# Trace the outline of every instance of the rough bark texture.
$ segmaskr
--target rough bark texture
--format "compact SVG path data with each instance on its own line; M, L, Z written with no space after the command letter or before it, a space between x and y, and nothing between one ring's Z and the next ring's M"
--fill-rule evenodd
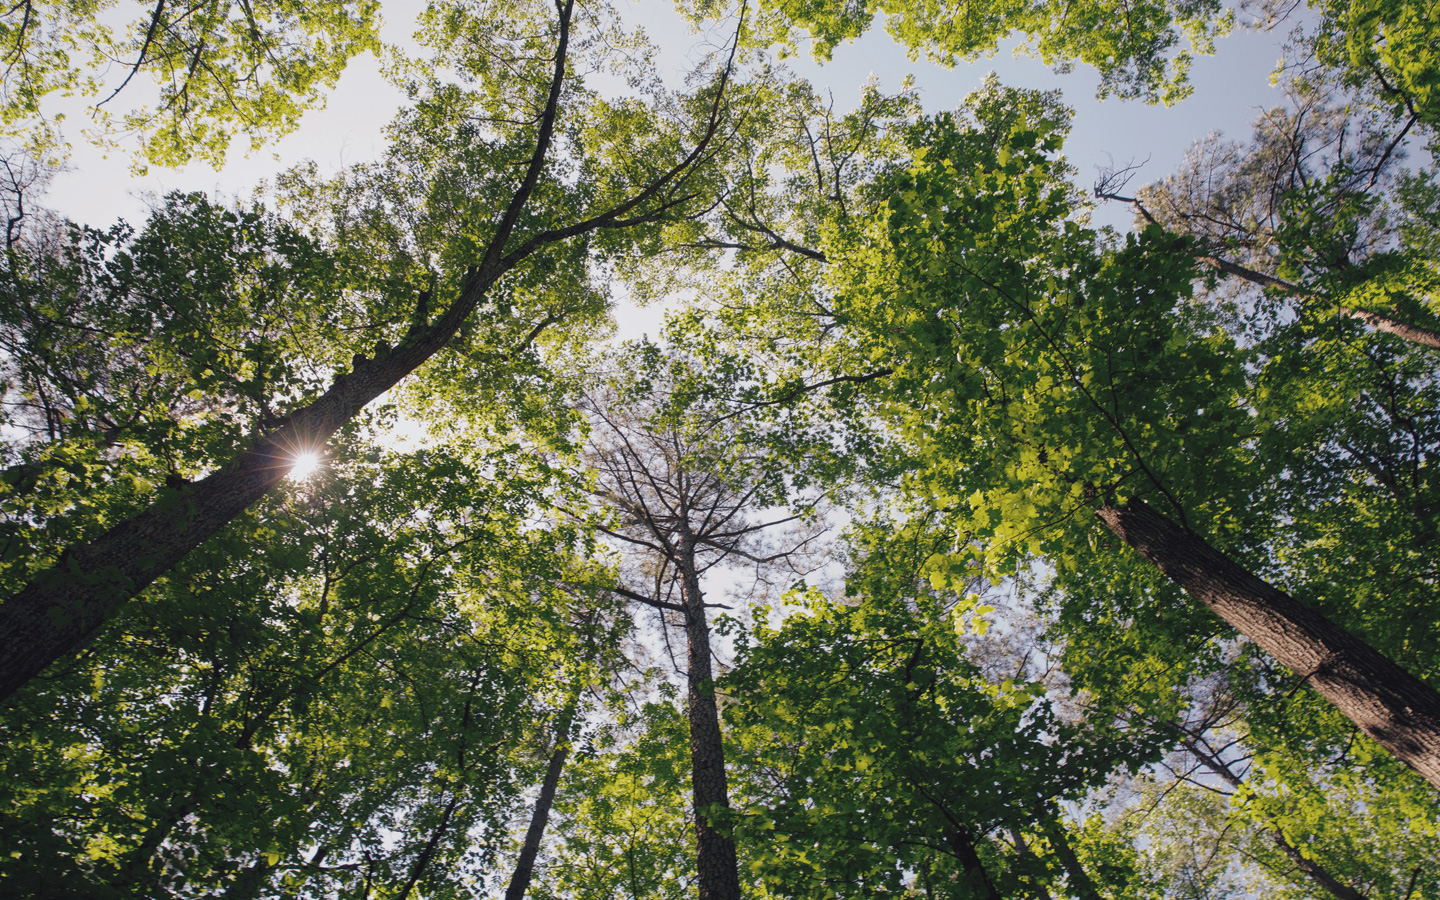
M459 298L431 325L418 324L397 348L376 354L375 361L357 357L352 372L340 377L320 398L287 416L283 424L218 472L163 498L89 543L68 548L54 566L0 605L0 702L51 663L84 647L114 612L273 488L289 471L298 452L315 452L361 409L423 364L453 338L496 281L542 245L600 228L656 191L663 179L610 212L563 229L536 235L508 253L506 248L543 169L553 133L565 72L573 0L559 7L558 35L553 76L529 165L479 263L468 272ZM715 131L713 124L702 145L669 176L688 167Z
M556 729L556 745L551 755L544 780L510 881L505 896L505 900L522 900L529 885L560 779L570 748L569 733L574 711L572 707L564 712Z
M359 411L429 359L454 335L464 317L447 316L412 343L373 361L358 360L353 372L341 376L321 397L291 414L280 428L264 436L228 466L157 501L90 542L67 549L55 565L0 606L0 701L8 696L51 663L84 647L123 603L140 592L277 485L293 467L297 453L319 451L328 439ZM470 309L500 272L472 281Z
M1407 341L1434 349L1440 349L1440 334L1432 330L1379 313L1340 306L1336 311L1342 316L1356 319L1378 330L1393 334ZM1198 257L1199 261L1227 274L1237 277L1262 287L1274 288L1318 302L1318 298L1303 294L1298 286L1285 280L1256 271L1216 256L1208 255Z
M1299 675L1362 730L1432 784L1440 789L1440 693L1325 617L1247 571L1192 532L1166 518L1141 500L1132 500L1121 506L1099 506L1096 514L1112 532L1150 561L1194 598Z
M717 828L703 811L716 808L728 809L728 786L713 678L708 622L696 570L694 541L687 530L681 537L679 549L688 650L688 685L687 702L692 760L692 793L697 844L699 900L739 900L738 862L734 842L725 832Z
M1405 340L1434 349L1440 349L1440 335L1429 329L1398 320L1379 313L1342 307L1339 310L1340 314L1359 320L1379 330L1393 334Z

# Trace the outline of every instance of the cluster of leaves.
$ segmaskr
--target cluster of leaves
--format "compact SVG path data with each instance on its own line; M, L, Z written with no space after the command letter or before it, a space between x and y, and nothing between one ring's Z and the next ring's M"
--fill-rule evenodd
M33 686L6 715L6 731L25 738L8 743L4 754L7 858L0 860L0 882L8 896L190 895L237 884L254 897L271 887L298 896L324 896L373 884L414 884L424 896L449 895L489 871L505 841L518 794L536 775L536 745L545 746L547 725L598 672L616 621L582 587L595 579L579 530L524 527L553 481L551 470L500 449L487 458L452 447L396 455L355 444L352 451L242 520L177 571L77 660Z
M0 13L0 126L4 137L18 139L40 153L51 153L64 141L51 94L101 99L88 109L98 141L112 143L121 131L139 136L139 158L164 166L177 166L197 157L219 167L237 134L249 138L250 150L296 129L302 113L322 103L321 88L334 87L347 62L361 52L378 49L378 0L315 4L282 0L197 0L193 2L119 3L114 0L23 0ZM105 107L127 88L131 94L159 87L154 100L117 117Z
M396 121L386 157L325 180L303 167L280 181L285 218L189 196L167 198L142 230L52 229L9 242L0 301L6 436L0 583L12 590L148 503L198 504L192 481L231 465L301 411L392 364L395 404L432 427L421 450L376 449L372 421L345 418L321 476L275 489L160 578L78 654L33 680L4 713L0 889L15 896L465 896L495 885L547 751L570 749L539 897L684 897L694 889L696 822L734 843L755 896L1148 897L1235 893L1436 896L1437 796L1286 671L1204 611L1094 515L1142 501L1427 680L1440 675L1435 615L1440 373L1434 351L1397 335L1435 323L1435 174L1392 175L1409 130L1434 132L1433 16L1396 2L1325 5L1310 47L1319 65L1370 101L1361 124L1310 95L1294 113L1271 113L1252 146L1210 144L1203 164L1139 196L1146 227L1125 237L1093 229L1060 151L1070 116L1055 95L987 84L954 113L922 117L913 93L866 90L856 111L836 115L812 89L768 68L669 93L604 5L446 1L421 18L429 59L399 66L417 102ZM227 124L283 128L370 35L372 6L306 10L244 4L156 9L134 69L177 70L147 151L162 162L218 152ZM762 563L760 506L803 518L822 492L852 503L843 598L803 585L738 632L734 670L717 682L692 675L689 723L670 688L616 675L631 628L590 527L655 551L706 501L702 554L645 565L661 614L682 613L711 653L697 569L730 554ZM884 14L899 40L950 64L1024 32L1044 58L1098 64L1104 92L1173 100L1184 92L1181 32L1202 49L1229 24L1216 4L1080 6L766 5L746 35L769 43L806 28L822 56ZM8 123L37 115L46 92L87 88L55 49L110 40L76 20L56 31L4 30L11 53ZM627 345L612 384L590 348L605 333L612 274L649 296L703 288L702 302L670 322L675 354L653 344ZM1036 587L1042 640L1065 678L996 673L1011 624L989 633L977 578L1010 595ZM697 697L724 707L733 804L688 810ZM592 69L624 75L636 96L602 98L577 74ZM575 513L608 489L618 512L596 524ZM1223 292L1203 260L1265 292ZM248 110L275 89L289 98L257 119Z
M1034 55L1065 72L1078 60L1099 70L1098 97L1119 96L1174 104L1190 93L1187 75L1193 52L1212 54L1215 39L1230 32L1236 14L1214 0L1131 3L1069 3L1060 8L1045 2L956 3L883 0L851 3L784 2L764 3L749 29L756 44L781 45L793 52L806 37L816 58L828 59L839 44L857 38L882 19L887 32L915 57L922 55L946 67L995 53L1004 42L1018 35L1023 40L1016 52ZM716 14L718 3L692 1L685 4L696 17ZM1183 39L1191 49L1177 49Z
M858 534L857 561L842 602L816 594L790 599L803 605L776 629L760 625L737 644L737 667L723 682L735 702L729 713L743 807L736 826L749 845L750 880L763 896L830 898L864 893L898 895L906 885L929 896L1008 896L1048 889L1092 897L1096 888L1074 861L1061 804L1078 801L1115 771L1139 769L1159 743L1134 729L1123 738L1059 716L1042 683L1009 677L992 683L966 655L966 608L976 613L972 627L985 628L974 598L932 591L918 567L933 553L933 541L917 529L876 529Z
M198 194L167 196L138 234L122 223L102 232L77 226L37 233L9 250L0 277L0 348L4 354L3 425L18 437L4 447L3 507L5 516L4 584L13 591L64 547L98 533L165 489L225 462L258 431L270 428L287 406L317 395L346 353L345 331L356 321L333 256L299 229L255 207L225 208Z

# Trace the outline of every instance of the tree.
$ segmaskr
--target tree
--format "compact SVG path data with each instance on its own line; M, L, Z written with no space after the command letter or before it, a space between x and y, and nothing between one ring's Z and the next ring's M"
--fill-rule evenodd
M766 547L763 532L803 518L809 510L767 518L756 511L779 506L789 500L792 488L778 458L753 445L738 449L723 439L737 425L699 406L689 406L672 395L647 396L656 387L648 378L635 385L620 383L607 394L591 394L585 403L592 423L590 461L596 472L596 497L614 512L616 522L601 531L642 555L651 582L642 589L621 585L616 592L665 613L678 614L686 639L686 706L689 729L692 802L696 840L699 896L704 900L739 900L740 890L738 863L729 818L728 778L715 689L711 628L701 578L731 559L762 566L791 563L799 549ZM662 384L675 380L662 364Z
M1107 173L1094 190L1098 197L1132 203L1144 223L1193 238L1192 251L1199 260L1227 277L1286 298L1306 319L1321 320L1338 314L1432 349L1440 349L1440 328L1434 308L1438 280L1432 262L1409 234L1396 228L1393 205L1404 210L1411 193L1400 189L1417 177L1398 170L1415 117L1402 122L1363 117L1325 88L1301 83L1292 85L1293 110L1272 109L1259 118L1249 147L1214 136L1193 147L1182 170L1159 183L1142 188L1134 198L1120 196L1125 173Z
M1156 751L1154 735L1116 734L1057 716L1043 686L1017 677L990 682L966 656L965 636L984 635L988 621L976 595L931 590L924 572L945 536L920 521L871 523L852 530L853 558L845 599L791 596L790 603L800 607L776 629L760 624L742 643L735 668L723 683L736 702L727 712L743 754L736 767L742 813L740 835L748 843L752 878L772 896L819 898L858 893L900 893L904 887L942 897L1048 896L1051 890L1092 899L1101 896L1070 845L1060 803L1080 800L1116 769L1136 769Z
M1194 274L1173 253L1172 239L1149 232L1117 249L1094 248L1094 236L1066 219L1067 190L1049 179L1050 165L1034 148L1054 139L1018 128L990 161L932 152L899 185L882 233L859 238L843 293L866 305L849 307L852 316L876 316L873 334L901 350L884 389L936 400L912 402L902 428L928 430L927 445L945 448L930 487L945 502L970 509L960 534L983 542L992 566L1026 553L1045 553L1067 570L1081 534L1059 537L1077 526L1076 512L1090 508L1104 526L1199 601L1302 676L1370 736L1439 785L1440 694L1328 620L1259 579L1199 537L1195 529L1215 515L1213 502L1244 509L1236 489L1248 484L1232 444L1243 410L1234 393L1242 389L1241 354L1195 310L1181 306ZM906 371L907 360L935 360L940 372L920 364ZM1147 495L1164 504L1178 523L1146 502ZM909 302L880 305L876 300L899 296Z
M941 65L954 66L961 60L972 62L997 51L1001 42L1018 33L1026 39L1020 50L1039 57L1047 64L1066 72L1076 59L1097 68L1101 77L1099 97L1116 96L1175 103L1188 94L1187 72L1192 52L1213 53L1213 41L1233 28L1235 15L1217 2L1179 3L1155 2L1125 5L1102 3L1073 4L1059 11L1043 3L1000 3L983 5L886 0L841 5L766 3L752 30L756 41L768 45L780 43L792 50L799 42L797 31L807 32L816 58L828 59L838 44L859 37L883 15L887 32L915 56L922 54ZM715 3L693 3L693 8L702 13L713 11ZM1183 35L1191 49L1174 52Z
M575 752L557 799L557 841L544 872L533 888L533 895L544 900L597 900L618 897L682 900L696 894L693 812L688 808L689 730L686 714L674 701L667 679L656 677L661 694L644 703L618 703L611 709L611 721Z
M1239 537L1239 552L1263 555L1273 508L1251 502L1268 477L1281 478L1281 468L1258 470L1248 460L1292 446L1278 430L1247 443L1249 409L1266 395L1247 384L1247 353L1225 329L1222 312L1187 304L1196 275L1186 239L1153 229L1112 246L1071 218L1079 201L1054 156L1063 123L1041 98L991 87L971 99L972 126L941 115L909 133L916 159L907 175L891 169L872 189L888 206L866 220L837 215L824 251L828 331L819 347L791 349L763 343L776 361L774 386L860 384L914 455L912 488L952 516L959 548L972 546L989 574L1006 575L1024 558L1047 557L1073 585L1104 570L1132 593L1145 578L1123 570L1088 529L1101 525L1182 587L1316 687L1366 732L1432 779L1440 778L1435 766L1437 698L1433 690L1308 607L1261 580L1198 535L1207 526ZM760 316L795 315L795 309L760 305Z
M327 387L305 391L300 398L264 391L258 399L274 418L248 434L206 476L171 488L134 512L110 519L104 532L71 546L0 607L0 646L7 648L0 692L7 696L46 665L84 645L123 602L138 593L282 481L297 453L319 453L332 435L367 405L454 342L476 320L483 301L494 300L486 314L506 324L496 335L513 340L478 356L490 367L526 353L540 333L562 321L598 311L590 301L573 308L567 295L548 293L555 284L588 285L583 239L681 218L701 202L703 173L722 143L729 65L697 95L682 99L682 119L666 121L637 109L608 117L607 106L571 86L569 53L574 4L560 4L550 24L537 22L538 9L503 5L479 7L447 20L459 49L441 60L476 73L482 91L437 87L410 121L447 123L454 142L469 155L441 171L463 180L449 227L463 226L438 259L416 260L399 246L362 280L355 294L362 302L363 336L376 342L358 351ZM485 82L492 60L462 39L476 31L514 36L519 74L508 74L503 82ZM631 140L638 114L650 130L651 153L631 158L628 170L607 167L618 140ZM596 131L575 126L556 133L563 113L580 118L582 108L599 115ZM494 116L482 132L461 116L464 110ZM593 176L571 184L562 175L572 165ZM513 191L507 170L518 166L522 173ZM516 310L535 317L516 328ZM517 123L516 110L534 113Z
M262 895L325 896L374 884L432 894L467 881L498 863L518 793L535 769L529 745L546 738L570 685L556 684L556 669L589 679L585 648L610 645L604 595L574 589L599 573L579 559L584 537L575 527L536 527L534 513L559 486L552 469L501 444L480 452L461 444L398 455L352 441L317 474L246 514L240 527L185 561L181 573L124 610L122 627L108 630L81 657L25 688L5 715L6 733L28 737L7 744L0 765L6 773L5 855L0 872L6 896Z

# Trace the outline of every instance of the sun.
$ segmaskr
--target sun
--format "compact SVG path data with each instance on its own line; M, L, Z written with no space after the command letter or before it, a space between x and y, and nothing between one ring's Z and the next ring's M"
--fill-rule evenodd
M301 453L294 456L294 464L287 476L292 480L299 481L304 480L316 471L320 464L319 456L315 453Z

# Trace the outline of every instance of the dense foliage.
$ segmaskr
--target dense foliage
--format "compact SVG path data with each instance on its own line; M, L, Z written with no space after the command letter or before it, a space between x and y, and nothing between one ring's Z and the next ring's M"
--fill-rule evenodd
M1440 186L1430 153L1440 140L1435 14L1411 2L1314 3L1283 70L1293 102L1261 115L1250 142L1202 141L1171 177L1132 192L1110 172L1088 198L1062 154L1072 118L1058 94L985 84L953 111L925 114L913 92L867 87L849 112L769 62L808 35L822 57L876 19L911 50L953 65L1019 33L1049 62L1097 65L1104 93L1171 102L1186 94L1182 36L1204 53L1238 13L1210 3L1100 4L760 4L678 90L665 85L643 36L604 3L444 0L420 17L419 50L391 61L414 102L397 117L385 155L326 178L302 165L248 204L179 193L157 201L143 225L83 226L42 213L30 179L12 177L0 288L0 676L0 893L7 897L766 898L1440 898L1440 482ZM91 20L109 4L20 3L0 18L5 77L0 119L35 154L52 150L46 97L113 90L91 58L160 78L160 105L125 119L150 162L168 165L291 128L352 55L374 45L375 5L171 4L160 2L127 32ZM672 303L664 334L637 344L607 340L621 297ZM1091 202L1128 203L1136 223L1126 234L1090 224ZM682 5L697 20L728 12L709 2Z

